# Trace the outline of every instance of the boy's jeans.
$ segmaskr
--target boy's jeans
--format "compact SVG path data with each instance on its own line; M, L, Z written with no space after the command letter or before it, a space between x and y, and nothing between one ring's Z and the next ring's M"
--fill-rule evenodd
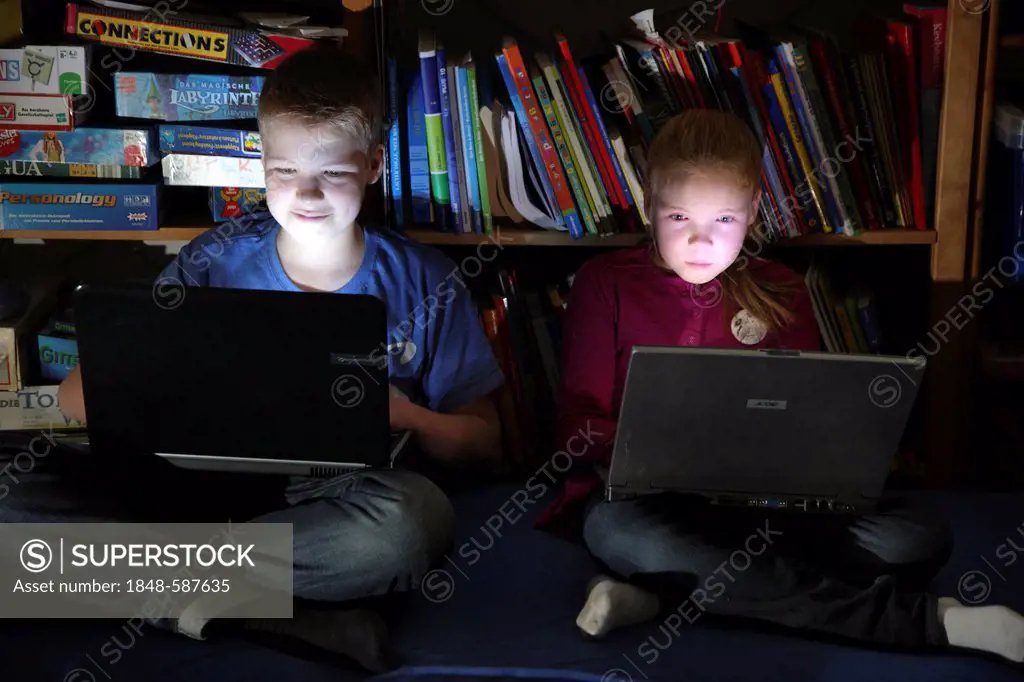
M339 602L415 589L423 575L447 550L453 538L454 514L449 500L439 487L419 473L399 469L356 472L325 480L201 472L182 469L150 455L114 463L91 454L53 450L44 458L21 458L16 468L9 453L0 452L0 471L7 467L0 489L0 522L21 523L181 522L212 523L272 522L293 524L293 596L307 600ZM194 624L160 622L198 639L204 620ZM0 547L0 560L18 560L18 547ZM97 608L110 605L111 594L96 594ZM154 541L150 536L136 541Z

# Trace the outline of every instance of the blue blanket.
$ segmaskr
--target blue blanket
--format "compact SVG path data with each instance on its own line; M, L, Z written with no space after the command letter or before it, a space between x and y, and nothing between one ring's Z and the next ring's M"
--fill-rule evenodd
M533 514L486 525L518 488L501 486L456 496L460 525L454 552L425 580L422 592L411 596L393 634L404 663L400 670L376 679L394 682L532 680L576 680L583 682L711 681L807 682L999 682L1024 679L1020 668L975 653L895 653L697 621L668 640L657 622L620 631L602 642L583 641L573 624L594 566L584 549L532 529ZM137 634L120 621L23 621L0 622L1 680L71 682L233 682L332 681L364 678L357 674L232 640L198 642L147 628ZM952 559L935 582L936 592L973 603L1002 603L1024 612L1024 559L1008 543L1009 538L1024 547L1024 496L989 494L929 494L942 504L953 523L957 545ZM650 636L656 637L661 649L651 645Z

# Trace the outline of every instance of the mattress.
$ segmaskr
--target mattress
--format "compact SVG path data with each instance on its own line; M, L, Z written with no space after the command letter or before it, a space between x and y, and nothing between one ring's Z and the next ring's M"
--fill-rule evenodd
M696 621L667 643L656 622L623 630L600 642L583 640L573 624L594 566L584 549L532 528L540 503L521 516L510 501L519 487L506 485L458 494L454 500L460 522L454 550L425 580L422 591L408 596L392 633L403 667L376 680L389 682L535 680L597 682L699 681L816 682L998 682L1023 679L1021 668L976 653L895 653ZM233 640L199 642L146 628L137 634L117 620L56 622L23 620L0 622L0 679L21 682L194 682L329 681L367 679L362 675ZM978 603L1002 603L1024 612L1024 556L1017 557L1007 539L1024 547L1024 494L923 494L943 506L953 523L956 540L955 554L934 583L938 594L963 595ZM660 649L645 644L651 635L659 636Z

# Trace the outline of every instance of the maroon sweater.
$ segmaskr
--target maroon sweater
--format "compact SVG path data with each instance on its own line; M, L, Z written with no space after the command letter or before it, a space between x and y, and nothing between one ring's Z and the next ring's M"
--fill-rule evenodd
M591 258L576 272L564 321L562 385L559 402L556 441L558 449L567 450L577 459L607 466L610 461L623 391L632 348L639 345L684 346L755 349L762 348L820 350L818 328L807 288L801 285L788 306L795 319L778 334L768 334L757 343L742 343L729 327L734 312L723 300L716 283L695 286L653 264L648 244ZM546 526L569 504L589 496L600 481L596 474L569 479L556 503L546 511L538 523ZM799 277L785 266L762 259L751 259L746 267L754 269L763 281L782 282ZM757 333L745 337L748 342L756 339Z

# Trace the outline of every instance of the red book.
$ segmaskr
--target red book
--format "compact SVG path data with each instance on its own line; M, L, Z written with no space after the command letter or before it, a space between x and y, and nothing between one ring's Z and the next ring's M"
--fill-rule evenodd
M927 228L924 189L925 182L922 165L920 105L917 78L914 42L911 24L890 19L887 24L895 45L894 70L900 77L894 87L905 109L904 114L896 119L905 124L901 134L904 139L904 147L909 155L908 168L910 180L911 204L916 228L922 230Z
M628 204L625 198L625 191L618 181L612 161L605 145L595 116L601 115L591 108L570 49L567 40L561 35L557 35L556 40L565 64L563 79L566 83L574 108L584 130L593 155L598 165L604 184L613 203L620 208L623 214L628 214Z

